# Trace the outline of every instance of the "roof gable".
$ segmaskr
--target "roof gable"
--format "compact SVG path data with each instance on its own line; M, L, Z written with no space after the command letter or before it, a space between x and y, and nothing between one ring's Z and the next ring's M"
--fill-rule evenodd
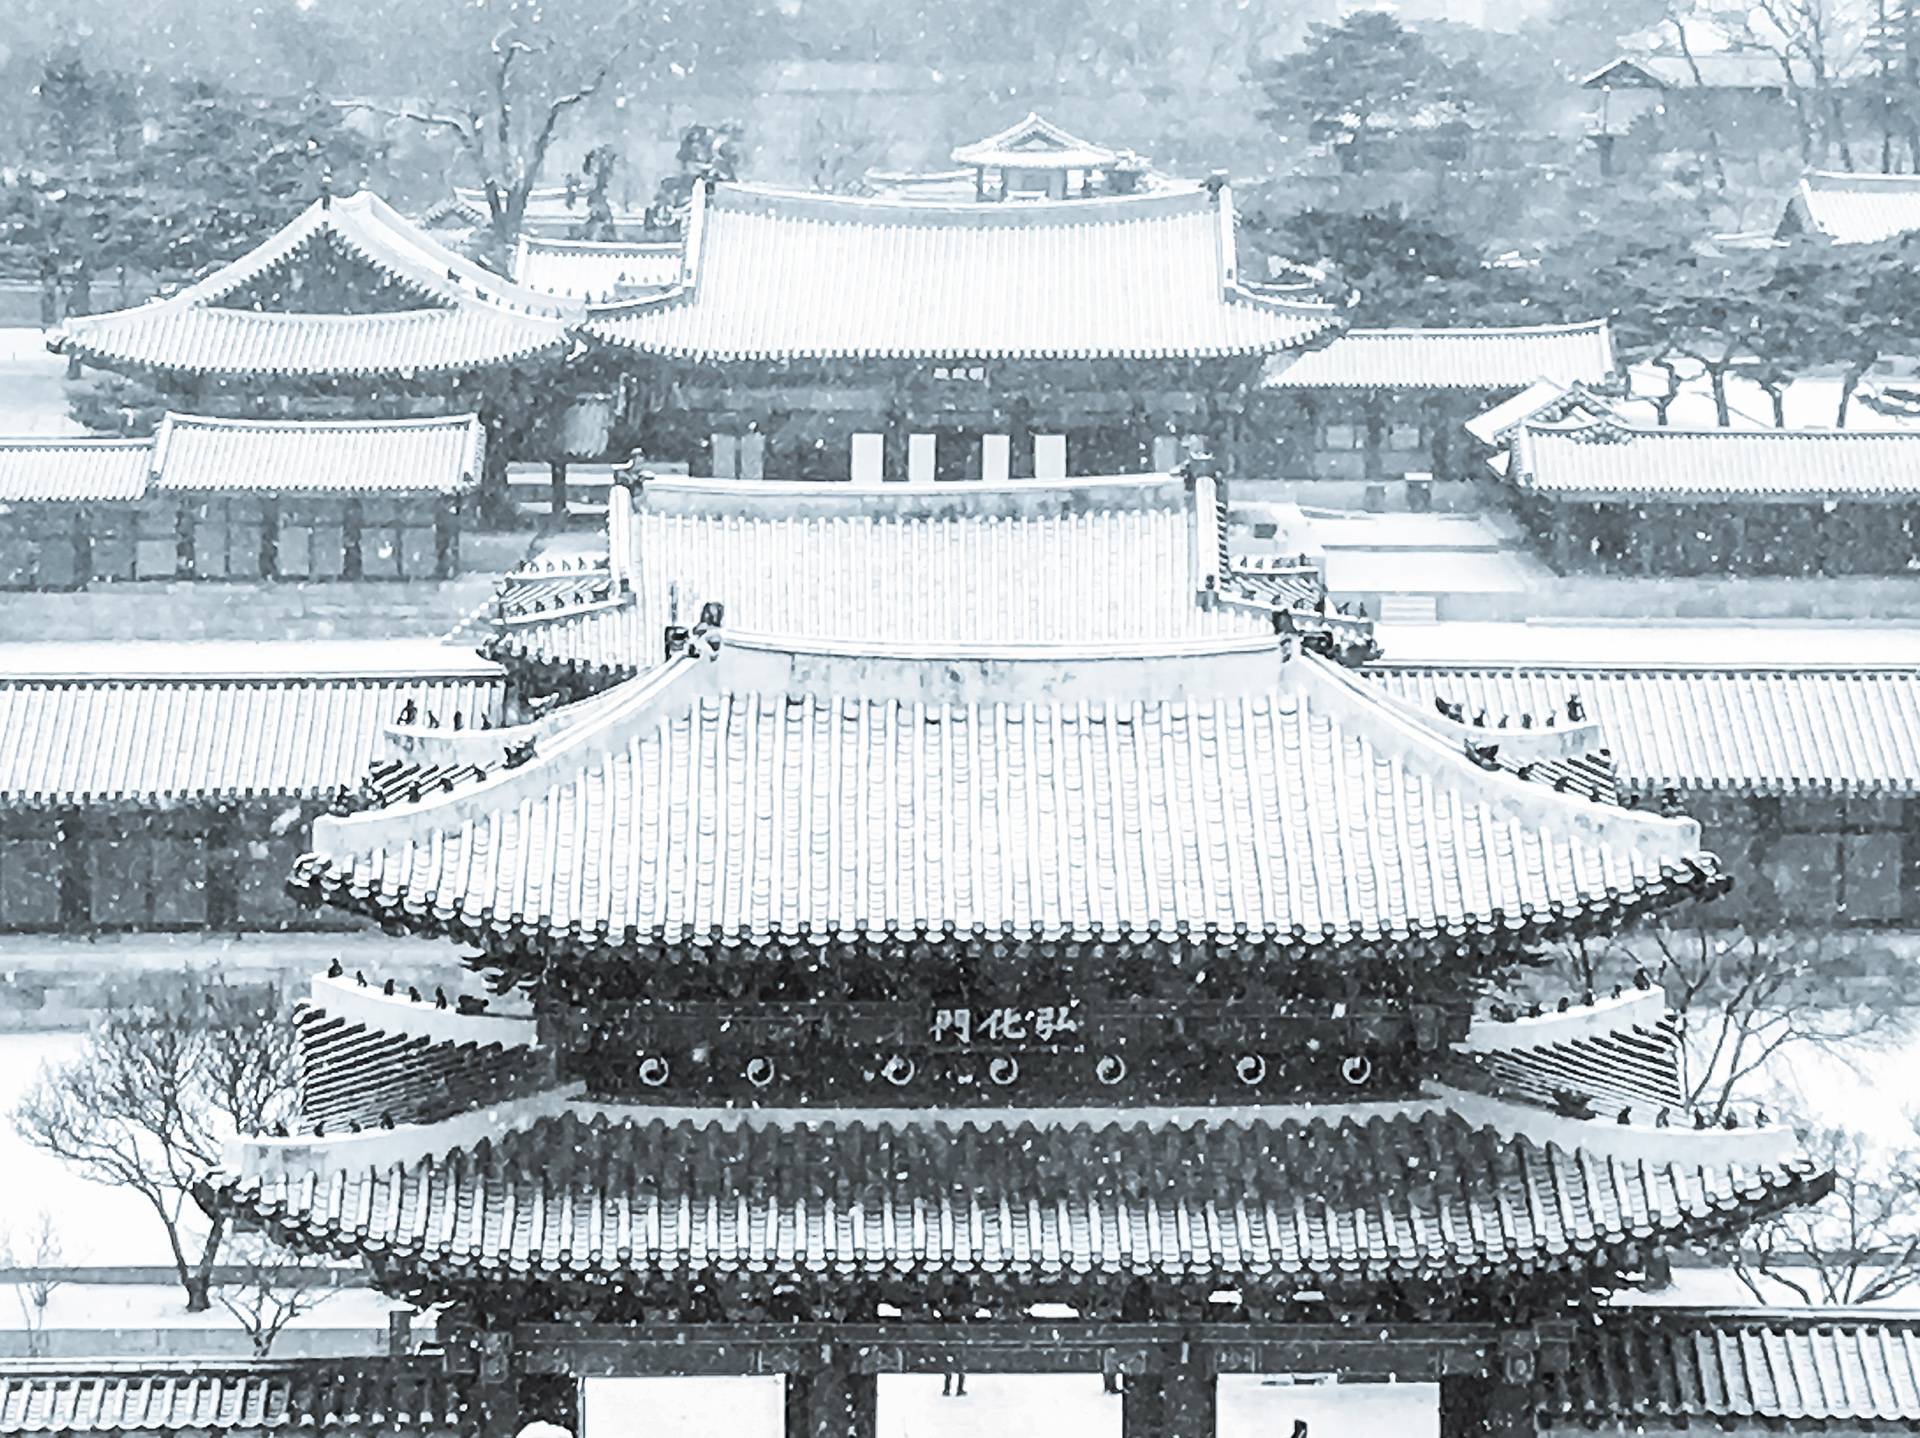
M323 237L332 252L355 260L363 273L406 285L438 307L478 303L548 318L564 318L576 312L549 295L521 288L450 249L393 210L369 190L350 197L322 199L252 251L171 298L203 305L219 303L287 263L317 237Z
M1230 197L1203 191L1078 201L1071 205L937 205L850 199L719 184L695 189L684 283L662 297L596 311L585 328L598 338L646 352L701 361L796 358L975 358L1216 357L1270 353L1301 343L1339 324L1331 306L1266 298L1238 285Z
M452 307L453 301L440 289L428 287L346 244L338 234L322 229L311 234L273 264L206 300L211 305L228 309L266 313L362 314Z
M450 251L367 191L347 198L321 201L246 255L172 296L126 310L68 320L59 341L62 348L100 365L198 373L328 374L413 373L500 365L566 344L566 324L582 311L578 303L524 288ZM300 299L293 298L291 276L325 274L330 264L334 278Z

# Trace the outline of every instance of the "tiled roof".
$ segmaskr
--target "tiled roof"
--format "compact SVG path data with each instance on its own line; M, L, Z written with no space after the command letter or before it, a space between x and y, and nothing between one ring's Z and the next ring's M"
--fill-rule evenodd
M1230 201L1199 192L1042 205L921 205L722 186L696 189L689 235L689 283L657 299L600 310L586 326L598 338L654 354L697 360L812 358L1210 357L1268 353L1300 344L1338 325L1330 307L1260 298L1235 282Z
M1508 1014L1496 1019L1476 1018L1466 1040L1455 1045L1468 1065L1501 1095L1544 1104L1587 1100L1611 1119L1622 1106L1641 1123L1655 1120L1663 1108L1673 1117L1684 1117L1687 1101L1682 1085L1678 1033L1658 989L1527 1018Z
M1606 320L1574 325L1499 329L1398 329L1346 331L1322 347L1271 360L1261 386L1266 389L1411 389L1520 390L1542 379L1562 384L1603 382L1614 373L1614 359Z
M145 495L152 454L151 441L119 439L0 439L0 503L55 501L134 501Z
M1463 705L1467 712L1512 717L1564 712L1569 697L1577 694L1611 750L1623 787L1646 796L1668 788L1768 794L1803 792L1913 793L1920 789L1920 669L1540 668L1382 664L1365 669L1366 675L1416 706L1429 706L1437 696Z
M609 521L626 531L619 566L633 593L606 593L610 575L513 575L503 591L492 654L624 675L658 664L668 623L693 624L706 600L724 603L726 629L861 646L869 652L896 653L935 647L954 655L1020 646L1153 648L1272 633L1270 617L1232 604L1202 609L1197 510L1178 485L1159 480L870 495L835 487L648 482L624 525L625 504L615 503Z
M594 303L604 303L670 287L680 280L683 252L682 245L556 240L523 236L515 252L514 273L519 283L541 291Z
M1866 1431L1877 1425L1920 1427L1920 1325L1908 1314L1813 1309L1787 1312L1703 1312L1648 1309L1609 1313L1576 1327L1569 1365L1542 1378L1538 1414L1542 1427L1625 1423L1640 1431L1701 1425Z
M535 188L529 193L523 213L523 222L529 225L585 225L589 220L590 193L582 187L552 186ZM490 224L490 207L484 190L455 186L451 203L478 228ZM615 221L630 220L638 217L639 212L613 207Z
M349 1360L236 1363L149 1360L139 1365L42 1364L0 1371L0 1433L62 1435L222 1434L234 1438L293 1429L348 1434L477 1434L480 1416L469 1407L462 1378L440 1372L438 1364Z
M1119 152L1079 139L1031 111L1024 119L999 132L975 142L957 147L950 154L955 163L969 166L1012 167L1037 164L1049 168L1100 169L1114 164Z
M1022 1286L1138 1276L1317 1286L1583 1266L1620 1245L1730 1234L1772 1208L1818 1196L1823 1182L1780 1130L1685 1134L1568 1119L1471 1094L1381 1104L1177 1110L1063 1109L982 1113L965 1119L908 1109L854 1111L564 1108L518 1126L483 1113L433 1131L246 1145L239 1169L214 1178L215 1201L302 1246L368 1257L430 1281L495 1276L601 1285L689 1271L892 1279L905 1285L951 1274L1001 1275Z
M1490 447L1501 445L1512 432L1528 421L1564 418L1576 408L1586 408L1590 418L1606 414L1610 407L1579 384L1565 385L1547 380L1538 380L1520 392L1500 401L1462 426L1471 436Z
M566 342L566 327L580 307L497 276L439 244L367 192L349 198L317 203L254 251L173 296L126 310L67 320L61 347L96 363L195 373L302 375L392 373L468 369L504 363L556 348ZM318 242L338 247L404 284L421 306L375 313L281 312L229 307L222 302L250 287Z
M155 488L163 490L376 491L459 493L475 488L481 475L486 430L475 415L423 419L277 422L200 418L168 413L154 438Z
M1625 55L1585 78L1581 83L1588 88L1725 89L1783 91L1787 84L1779 56L1763 49L1697 53L1693 55ZM1801 84L1809 83L1799 59L1792 64Z
M503 624L477 647L482 655L497 660L528 681L536 693L547 693L565 679L591 690L630 677L664 660L664 631L651 625L652 616L625 596L618 602L600 602L566 611L528 616L525 623Z
M536 291L525 289L452 250L402 216L368 190L348 197L317 201L292 222L244 256L179 292L173 299L196 304L218 304L255 283L320 239L401 281L433 303L453 308L469 301L549 319L576 317L580 309Z
M501 696L497 680L426 678L410 680L179 680L0 683L0 801L17 804L257 795L318 796L356 785L383 748L383 732L409 699L443 714L462 712L470 725L486 713L497 723Z
M265 313L179 305L170 300L67 324L66 347L104 365L118 363L155 369L222 374L261 373L286 376L446 371L505 364L558 348L566 341L563 323L474 306L349 315Z
M1911 499L1920 494L1920 431L1722 430L1638 429L1603 420L1564 426L1524 425L1514 433L1509 479L1518 485L1558 498L1617 499L1626 496L1650 496L1668 500L1710 502L1732 496L1802 500L1826 497Z
M285 493L323 491L364 493L380 491L462 493L478 484L485 441L484 427L475 415L384 421L254 421L166 414L152 439L0 440L0 503L46 501L137 501L151 492L264 490Z
M1718 883L1693 824L1580 801L1470 765L1457 750L1398 718L1345 672L1306 655L1284 662L1273 639L1156 660L1025 659L986 664L797 653L729 635L715 660L681 658L597 700L589 721L540 742L534 761L453 794L319 824L295 881L329 901L419 927L466 933L567 933L612 945L919 931L1059 936L1211 931L1319 942L1359 937L1549 931L1589 914L1609 915Z
M1855 173L1814 172L1802 179L1796 202L1798 217L1807 229L1841 243L1872 244L1920 230L1920 176Z
M316 1006L303 1006L296 1019L302 1127L308 1132L425 1123L536 1091L550 1078L545 1067L526 1052L533 1039L531 1020L520 1023L526 1032L517 1043L440 1037L424 1032L394 1031ZM476 1022L452 1010L428 1009L429 1015L446 1020L449 1028ZM509 1021L481 1019L477 1023L498 1028Z

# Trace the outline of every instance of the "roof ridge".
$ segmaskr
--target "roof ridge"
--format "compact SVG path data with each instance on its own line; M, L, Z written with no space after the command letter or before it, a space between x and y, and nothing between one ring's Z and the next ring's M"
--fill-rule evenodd
M1770 441L1828 439L1907 442L1920 441L1920 429L1868 430L1806 427L1762 428L1650 426L1629 423L1615 414L1588 418L1575 423L1543 422L1531 419L1523 422L1523 427L1531 433L1571 436L1585 429L1609 427L1631 438L1716 438L1766 439Z
M682 241L610 241L559 239L523 234L517 244L528 250L546 250L557 253L609 254L619 252L651 251L672 252L680 250L683 246Z
M1345 700L1344 711L1333 716L1352 736L1378 744L1378 735L1365 732L1371 728L1390 730L1408 751L1425 751L1436 763L1426 776L1459 792L1471 788L1481 793L1490 807L1497 805L1547 827L1589 831L1596 839L1678 859L1711 860L1704 852L1699 821L1686 817L1665 817L1646 810L1601 803L1524 779L1503 769L1484 769L1469 760L1464 749L1451 744L1406 712L1371 692L1370 682L1318 656L1303 654L1292 663L1309 665L1306 671L1320 681L1320 692L1306 698L1324 712L1342 706L1325 702L1327 697L1340 694ZM1502 731L1488 729L1485 741L1497 745ZM1546 731L1516 731L1515 738Z
M987 204L974 200L936 200L839 195L742 182L723 182L713 185L709 205L722 210L743 213L783 206L798 214L808 210L853 219L864 213L893 217L922 215L950 223L957 217L973 220L969 228L1031 228L1084 226L1090 222L1119 223L1151 213L1200 213L1213 211L1219 202L1204 187L1120 195L1102 195L1055 204Z
M1605 330L1611 325L1609 319L1603 316L1590 320L1533 326L1474 326L1470 327L1416 326L1354 327L1344 331L1348 337L1391 336L1444 336L1450 338L1480 338L1589 333Z
M301 433L422 430L438 428L468 428L482 421L477 413L389 418L306 419L300 418L254 419L167 411L161 423L178 427L243 430L259 432L282 431Z
M66 448L89 450L131 449L152 446L152 437L140 437L93 435L77 436L0 436L0 450Z

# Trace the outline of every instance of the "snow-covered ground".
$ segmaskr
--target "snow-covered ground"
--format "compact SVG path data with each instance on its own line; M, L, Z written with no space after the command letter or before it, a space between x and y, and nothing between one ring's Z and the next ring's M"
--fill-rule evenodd
M71 418L64 383L66 361L46 351L44 333L36 328L0 328L0 438L80 436L87 432Z
M943 1379L936 1375L880 1375L878 1382L878 1438L1004 1438L1008 1435L1055 1433L1081 1438L1120 1438L1122 1399L1106 1392L1095 1374L969 1375L964 1396L943 1396ZM1218 1380L1217 1438L1288 1438L1297 1420L1307 1421L1311 1438L1366 1438L1391 1432L1397 1438L1438 1438L1438 1386L1431 1384L1336 1384L1228 1374ZM705 1438L721 1426L738 1438L779 1438L783 1425L783 1384L780 1378L586 1379L581 1438Z
M0 1035L0 1170L8 1179L0 1188L0 1238L11 1242L17 1262L32 1263L31 1237L43 1212L54 1217L60 1237L60 1264L108 1266L164 1265L172 1262L164 1234L150 1206L136 1194L84 1180L59 1161L19 1139L10 1120L14 1109L37 1079L44 1065L69 1062L80 1049L82 1034ZM5 943L0 939L0 965L5 962ZM0 1326L7 1323L6 1310L0 1308Z
M1864 624L1822 626L1788 622L1675 621L1655 623L1640 619L1606 622L1536 619L1524 622L1455 622L1377 626L1378 638L1392 662L1555 665L1566 664L1743 666L1920 664L1920 627Z
M348 640L102 641L92 642L0 640L0 677L21 678L113 677L132 678L296 676L309 678L334 675L362 678L426 675L499 675L499 665L479 657L471 644L448 643L426 638Z
M1794 380L1783 393L1783 416L1788 428L1835 428L1844 377L1836 373L1812 375ZM1871 376L1858 387L1848 409L1847 430L1920 430L1920 415L1882 414L1867 401L1882 391L1920 391L1920 379ZM1697 365L1684 360L1680 365L1681 393L1669 409L1668 422L1671 427L1707 429L1719 427L1711 386ZM1763 387L1740 375L1730 375L1727 382L1731 427L1743 429L1774 428L1772 400ZM1657 409L1647 396L1664 395L1668 387L1667 373L1649 364L1629 368L1632 400L1624 409L1634 424L1657 425Z

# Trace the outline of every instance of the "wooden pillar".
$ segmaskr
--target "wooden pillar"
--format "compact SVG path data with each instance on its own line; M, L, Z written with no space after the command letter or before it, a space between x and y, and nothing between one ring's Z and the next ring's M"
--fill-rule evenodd
M1170 1369L1161 1376L1161 1402L1163 1430L1168 1438L1214 1438L1217 1382L1213 1374L1194 1362Z
M1439 1438L1487 1438L1494 1382L1491 1378L1479 1375L1443 1375L1440 1380L1439 1419Z
M342 563L341 578L348 580L360 580L363 576L361 541L362 513L359 496L350 496L344 500L342 507Z
M1162 1387L1159 1375L1128 1375L1123 1391L1122 1438L1158 1438L1162 1430Z
M92 919L89 871L89 840L84 811L76 808L62 810L59 815L56 832L59 896L60 928L67 933L83 933L92 931Z
M785 1438L875 1438L877 1426L877 1377L873 1374L854 1371L851 1351L823 1348L824 1360L786 1375Z
M1367 480L1378 480L1384 473L1383 457L1386 446L1389 405L1394 396L1390 392L1368 391L1363 402L1364 436L1363 472Z
M1125 1379L1122 1421L1123 1438L1215 1438L1217 1379L1196 1361L1182 1363L1174 1363L1158 1374L1130 1375Z
M437 503L435 512L436 574L439 579L455 578L460 568L460 538L461 500L454 496L442 496Z
M279 500L277 495L269 494L260 498L260 519L258 565L259 577L264 580L278 579L278 548Z

